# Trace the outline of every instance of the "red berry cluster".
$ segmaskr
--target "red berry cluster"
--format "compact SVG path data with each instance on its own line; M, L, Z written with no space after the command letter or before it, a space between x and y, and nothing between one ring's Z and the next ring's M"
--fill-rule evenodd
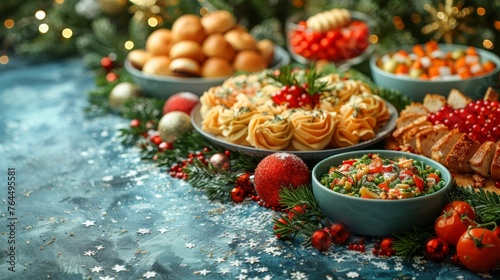
M176 178L186 180L188 179L188 175L184 170L187 166L188 165L193 163L195 159L199 160L201 162L206 165L208 164L208 160L206 158L204 153L208 152L210 150L206 147L203 152L199 151L198 151L194 153L189 153L188 157L184 159L179 162L173 164L170 168L169 172L170 176Z
M333 30L330 30L324 33L314 32L308 29L306 21L299 21L297 29L291 31L290 35L290 44L293 52L306 58L312 60L320 60L322 59L334 61L339 61L355 57L361 54L369 46L369 29L366 23L361 21L353 21L348 26Z
M436 113L429 114L428 120L434 124L445 124L450 129L458 128L461 133L467 133L472 138L482 143L486 141L491 141L495 142L500 140L500 103L497 101L480 100L469 103L465 108L458 109L454 109L448 105L444 106Z
M363 253L366 251L365 240L363 238L359 238L357 243L349 243L348 248L349 250L356 251Z
M257 202L259 206L269 208L274 211L281 211L283 210L279 207L271 206L267 203L266 203L262 200L261 199L259 195L255 194L254 194L249 197L254 201Z
M376 256L383 256L390 257L396 254L396 252L394 248L393 247L393 238L389 237L381 240L381 241L374 244L374 248L372 249L372 253Z
M277 92L273 93L272 99L277 105L288 104L288 108L293 108L308 107L313 108L315 104L319 103L319 94L310 95L306 90L306 86L291 85L293 86L284 86Z
M235 187L232 189L231 194L231 198L234 202L238 203L243 201L246 197L251 197L253 201L255 196L255 191L254 186L251 180L251 174L247 172L238 176L235 183Z
M100 60L100 64L103 70L106 71L106 80L109 82L114 82L119 79L119 75L114 71L118 66L116 62L116 56L115 54L111 54L109 55L104 57Z

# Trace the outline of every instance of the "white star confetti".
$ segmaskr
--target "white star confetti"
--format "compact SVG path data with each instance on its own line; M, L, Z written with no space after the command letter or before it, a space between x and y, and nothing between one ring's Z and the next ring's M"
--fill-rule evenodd
M268 270L268 268L266 267L259 267L258 269L257 267L257 272L261 273L269 271Z
M232 261L230 262L230 266L235 266L236 267L240 266L241 262L238 260L234 260L236 261Z
M349 278L355 278L359 277L359 273L355 272L349 272L345 275Z
M149 229L142 228L138 229L137 233L144 235L147 234L151 233L151 230Z
M142 276L145 277L146 279L153 278L155 277L157 273L153 271L148 271Z
M246 262L252 264L260 262L260 257L245 257Z
M100 280L113 280L116 278L112 277L107 276L103 277L99 277Z
M235 278L239 280L243 280L247 279L247 275L243 274L240 274Z
M169 231L169 230L165 228L162 228L158 230L161 234L165 234L164 233Z
M222 257L218 257L216 261L218 262L216 263L221 263L225 261L226 260Z
M220 274L226 274L230 273L230 269L228 268L221 268L219 271Z
M203 269L203 270L195 272L195 274L199 274L205 276L209 273L212 272L205 269Z
M95 221L92 221L88 220L83 223L82 224L86 226L84 227L95 226Z
M98 273L104 270L102 269L104 268L96 266L92 268L91 267L91 272Z
M248 245L250 248L255 247L260 243L253 241L255 240L250 240L248 244Z
M104 249L105 247L101 245L96 246L94 247L99 251Z
M117 272L123 271L127 271L126 270L125 266L121 265L117 265L119 264L116 265L111 269Z
M304 273L297 271L298 272L294 272L290 273L292 279L302 280L303 279L307 279L307 277Z
M345 261L344 257L339 257L335 256L334 259L336 262L337 260L337 263L345 262Z
M190 248L190 249L195 247L195 244L191 243L186 243L185 246L186 248Z
M92 256L96 255L96 252L91 250L87 251L85 251L84 254L84 256Z

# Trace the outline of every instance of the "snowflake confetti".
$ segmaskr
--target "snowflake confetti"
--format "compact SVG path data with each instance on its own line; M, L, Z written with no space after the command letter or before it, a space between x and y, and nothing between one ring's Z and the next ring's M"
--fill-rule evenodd
M359 273L355 272L349 272L345 275L349 278L355 278L359 277Z
M94 247L99 251L104 249L105 247L101 245L96 246Z
M96 255L96 252L91 250L87 251L85 251L84 254L84 256L92 256Z
M102 269L104 268L96 266L92 268L91 267L91 272L96 273L98 273L104 270Z
M308 278L307 277L304 273L298 271L290 273L292 279L300 280L304 280Z
M126 271L126 270L125 266L121 265L116 264L118 265L116 265L111 269L117 272Z
M140 234L144 235L147 234L151 233L151 230L149 229L143 228L139 228L141 229L138 229L137 233Z
M100 280L113 280L116 278L108 276L103 276L105 277L99 277Z
M231 261L230 264L230 266L234 266L237 267L241 265L241 262L238 260L234 260L236 261Z
M222 257L218 257L216 261L218 262L216 263L221 263L225 261L226 260Z
M158 230L161 234L163 234L169 231L169 230L165 228L162 228Z
M148 271L142 276L145 277L146 279L153 278L155 277L157 273L153 271Z
M268 267L259 267L258 269L257 267L257 272L261 273L266 272L268 271Z
M243 280L247 279L247 275L243 274L240 274L235 278L239 280Z
M190 249L195 247L195 244L191 243L186 243L185 246L186 248L190 248Z
M245 257L246 262L252 264L260 262L260 257Z
M230 269L228 268L221 268L219 271L220 274L226 274L230 273Z
M82 224L86 226L84 227L95 226L95 221L92 221L88 220L83 223Z
M212 272L205 269L204 269L200 271L196 271L195 274L199 274L205 276L209 273Z

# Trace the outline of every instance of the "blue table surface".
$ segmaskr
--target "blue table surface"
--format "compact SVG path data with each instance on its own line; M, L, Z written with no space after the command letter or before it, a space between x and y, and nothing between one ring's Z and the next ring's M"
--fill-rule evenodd
M435 263L420 257L408 261L400 258L377 258L370 252L376 240L368 240L366 253L347 250L345 246L334 246L326 253L301 247L299 240L294 242L277 240L272 233L272 219L276 213L250 200L240 204L210 202L204 194L182 181L172 178L150 162L141 160L137 148L121 145L116 130L127 125L130 121L114 114L91 118L85 115L88 91L95 87L92 74L78 58L34 64L13 58L8 65L0 66L0 218L0 279L353 279L465 279L500 278L500 271L481 275L451 264L449 260L443 263ZM9 199L7 174L9 168L15 169L15 199ZM10 201L16 201L12 209L8 208Z

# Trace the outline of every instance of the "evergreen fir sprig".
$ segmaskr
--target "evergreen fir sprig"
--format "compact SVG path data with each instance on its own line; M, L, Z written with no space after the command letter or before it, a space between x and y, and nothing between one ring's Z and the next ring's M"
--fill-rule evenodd
M188 181L192 187L205 191L208 199L212 201L219 200L223 202L231 200L230 194L232 189L235 187L236 177L232 172L225 170L217 170L214 165L209 162L207 165L196 159L193 163L187 166L184 171L188 174Z
M396 254L406 259L410 259L415 256L419 255L423 255L424 251L424 247L426 243L426 241L434 235L434 227L414 227L412 230L406 231L399 235L395 235L394 234L395 238L393 242L393 246L396 251Z
M162 116L162 108L164 104L165 100L157 98L149 97L141 97L139 98L131 99L127 100L124 105L120 112L122 116L131 120L135 119L139 120L145 123L149 121L157 125Z
M457 200L466 201L474 208L476 215L477 222L482 223L496 222L500 226L500 195L494 192L486 191L481 188L474 188L471 186L461 187L454 185L450 194L452 201Z
M320 208L309 186L300 186L297 188L284 188L280 193L280 203L286 211L294 213L292 216L284 215L274 219L275 228L273 232L283 238L286 237L294 238L299 236L305 239L301 242L303 246L309 246L311 241L312 234L317 230L321 229L328 225L328 222ZM297 212L295 207L298 207L302 210Z
M292 67L288 64L289 65L284 65L280 67L278 75L277 75L273 72L268 73L268 77L272 79L275 83L276 85L281 86L286 86L297 85L299 82L296 76L293 72L293 71Z
M240 151L236 151L231 153L231 163L232 169L236 172L253 172L263 157L255 156L251 156Z

